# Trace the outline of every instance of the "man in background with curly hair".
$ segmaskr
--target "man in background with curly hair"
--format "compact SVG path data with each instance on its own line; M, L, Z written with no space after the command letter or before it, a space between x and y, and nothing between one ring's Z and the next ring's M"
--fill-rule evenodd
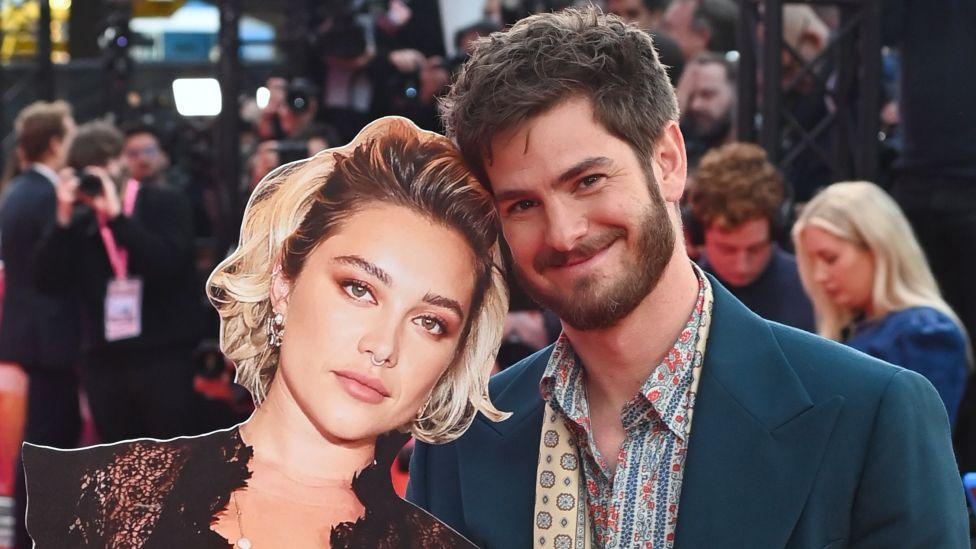
M776 232L783 230L786 219L784 208L784 187L782 176L768 160L765 151L757 145L745 143L732 143L711 151L703 157L690 196L691 211L704 230L704 253L698 264L707 272L717 277L730 292L754 312L767 319L812 332L815 331L812 306L802 287L795 258L775 243Z

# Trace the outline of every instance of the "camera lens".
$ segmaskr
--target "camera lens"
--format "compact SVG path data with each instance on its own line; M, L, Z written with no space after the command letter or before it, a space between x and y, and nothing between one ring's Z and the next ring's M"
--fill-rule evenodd
M80 193L84 194L90 197L95 197L100 196L103 192L102 183L100 178L92 173L82 172L79 178L79 185L78 189Z
M304 93L296 91L289 92L288 100L288 104L291 110L295 112L304 112L308 107L308 96Z
M297 113L305 112L312 107L312 103L318 92L317 88L312 82L305 78L300 77L292 80L288 86L286 103L291 111Z

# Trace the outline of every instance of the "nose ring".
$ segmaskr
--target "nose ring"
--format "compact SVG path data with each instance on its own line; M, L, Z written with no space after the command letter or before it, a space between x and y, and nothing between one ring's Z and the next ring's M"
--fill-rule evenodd
M369 352L369 355L371 363L376 366L381 366L385 365L388 361L388 359L384 359L377 361L375 355L371 352Z

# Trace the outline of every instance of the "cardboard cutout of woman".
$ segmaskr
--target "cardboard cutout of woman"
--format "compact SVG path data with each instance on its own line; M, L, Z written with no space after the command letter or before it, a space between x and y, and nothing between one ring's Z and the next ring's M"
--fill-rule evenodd
M508 298L500 268L497 221L490 196L466 169L452 144L444 137L421 130L403 118L384 118L370 124L349 144L282 167L268 175L254 190L244 217L239 248L216 268L208 282L208 294L221 316L221 349L237 366L237 380L251 391L258 408L246 422L227 430L166 441L138 440L71 451L24 445L29 497L27 527L39 547L237 547L241 549L288 547L468 547L472 544L432 516L397 497L390 484L389 467L408 433L426 442L447 442L466 431L478 411L496 422L507 417L488 401L487 382L502 333Z

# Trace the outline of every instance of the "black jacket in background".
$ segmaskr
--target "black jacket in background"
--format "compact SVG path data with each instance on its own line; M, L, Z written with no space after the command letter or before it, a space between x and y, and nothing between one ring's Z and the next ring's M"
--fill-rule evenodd
M802 285L795 256L774 245L771 258L763 272L752 282L746 286L736 287L721 278L704 254L698 261L699 266L708 273L714 276L738 299L748 308L763 318L812 333L816 333L815 317L812 304Z
M17 363L28 369L65 370L72 367L79 353L79 314L76 302L65 296L54 296L41 293L35 282L37 245L46 227L54 222L56 202L54 186L43 174L31 169L12 180L0 206L0 254L4 260L5 291L0 329L0 360Z
M138 337L107 343L104 338L104 301L108 283L114 276L94 215L88 208L79 208L69 226L64 229L52 222L39 244L36 275L39 286L50 292L71 294L81 296L86 351L96 356L104 352L142 351L179 344L193 344L199 336L202 291L195 277L192 211L187 199L175 190L154 184L140 186L132 217L119 216L107 222L117 243L128 251L128 274L143 279L142 334Z
M884 43L899 47L901 62L899 107L905 147L895 167L901 171L918 176L935 176L976 180L976 110L973 106L973 90L976 86L976 72L971 69L976 50L976 4L971 0L884 0L880 8Z

